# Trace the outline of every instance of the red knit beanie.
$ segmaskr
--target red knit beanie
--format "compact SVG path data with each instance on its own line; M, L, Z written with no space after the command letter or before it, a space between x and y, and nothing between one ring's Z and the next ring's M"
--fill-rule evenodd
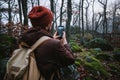
M35 6L35 8L34 6L30 12L29 11L28 17L29 17L31 22L34 28L35 27L39 27L37 26L44 27L48 26L48 25L51 21L52 23L53 18L53 14L52 11L42 6Z

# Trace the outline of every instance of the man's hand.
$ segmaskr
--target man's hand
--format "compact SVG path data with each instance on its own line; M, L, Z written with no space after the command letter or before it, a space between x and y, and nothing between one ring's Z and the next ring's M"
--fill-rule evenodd
M59 39L63 45L66 44L67 44L66 35L66 33L64 31L63 34L62 38L59 38L58 34L57 36L57 30L53 36L54 39Z

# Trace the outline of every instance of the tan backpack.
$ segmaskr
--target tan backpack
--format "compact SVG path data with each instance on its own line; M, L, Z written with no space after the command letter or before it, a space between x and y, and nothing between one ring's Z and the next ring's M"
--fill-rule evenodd
M50 39L50 37L44 36L40 38L32 47L28 49L29 48L22 48L22 47L13 51L13 53L12 57L8 60L7 65L7 69L6 74L4 78L4 80L45 80L44 78L40 73L37 67L34 55L34 52L33 52L40 44L49 39Z

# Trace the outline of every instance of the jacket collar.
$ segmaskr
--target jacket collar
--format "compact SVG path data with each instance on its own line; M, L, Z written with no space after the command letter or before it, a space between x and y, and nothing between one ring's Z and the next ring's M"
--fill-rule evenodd
M52 34L50 33L51 32L44 29L41 29L40 32L46 36L50 36L49 37L53 38Z

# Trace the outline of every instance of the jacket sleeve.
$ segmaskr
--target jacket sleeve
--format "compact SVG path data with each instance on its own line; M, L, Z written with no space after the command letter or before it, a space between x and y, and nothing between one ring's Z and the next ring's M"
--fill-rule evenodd
M57 52L55 52L58 59L58 61L60 65L61 66L65 66L73 64L75 59L74 60L74 56L69 46L67 45L69 44L62 45L60 41L58 41L55 48L56 50L55 51Z

